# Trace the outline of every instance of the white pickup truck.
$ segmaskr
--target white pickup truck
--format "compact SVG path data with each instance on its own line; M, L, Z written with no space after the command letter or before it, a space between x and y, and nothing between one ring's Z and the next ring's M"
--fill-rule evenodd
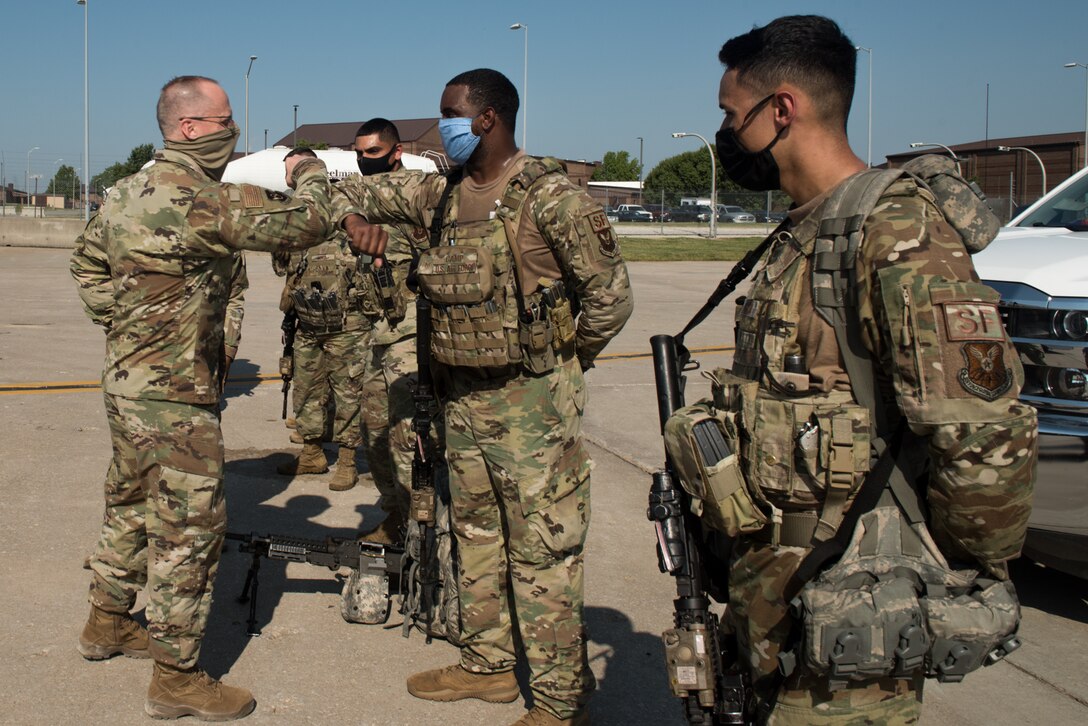
M1038 475L1025 555L1053 568L1088 579L1088 168L1074 175L1004 226L990 246L973 258L980 278L1000 293L1003 322L1019 352L1026 379L1021 399L1038 409L1040 438Z

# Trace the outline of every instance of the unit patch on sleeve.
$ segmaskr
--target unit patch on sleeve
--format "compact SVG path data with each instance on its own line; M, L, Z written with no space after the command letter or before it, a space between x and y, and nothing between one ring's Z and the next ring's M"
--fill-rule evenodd
M958 380L965 390L987 401L993 401L1010 389L1013 379L1013 373L1005 366L1003 355L1004 346L1000 343L978 342L965 343L961 349L967 366L959 371Z
M997 306L989 303L967 302L952 302L943 304L947 334L950 341L982 340L1005 340L1004 331Z
M259 208L264 206L264 190L259 187L246 184L241 186L243 197L243 201L245 208Z

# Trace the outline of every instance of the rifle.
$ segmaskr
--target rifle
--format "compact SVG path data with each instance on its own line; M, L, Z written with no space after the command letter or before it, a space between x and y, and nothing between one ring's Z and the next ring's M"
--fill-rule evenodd
M423 294L416 294L417 325L416 351L417 367L417 384L413 393L414 413L412 426L416 441L412 466L412 485L409 517L419 528L420 608L417 618L424 624L424 630L427 634L427 643L432 642L428 625L431 621L439 584L439 567L436 537L436 490L434 480L434 445L431 437L432 423L432 412L435 396L430 354L431 324L431 303ZM404 627L406 636L410 624L407 618Z
M704 530L690 508L690 498L680 485L676 469L666 451L665 468L652 474L647 516L656 528L659 570L674 576L677 592L674 607L674 628L663 632L667 672L674 695L682 699L686 720L691 724L746 724L747 686L743 668L737 669L735 649L728 647L733 639L721 634L718 616L710 610L710 592L722 603L728 599L708 575L704 560L724 575L727 571L728 559L715 552L714 535ZM677 355L687 353L674 336L658 335L651 338L661 431L674 411L683 406L684 379Z
M288 408L288 395L293 377L293 361L294 343L297 329L298 315L293 306L284 315L281 326L283 345L283 351L279 362L280 374L283 382L282 387L283 401L282 406L281 419L286 420Z
M356 540L329 537L324 540L312 540L279 535L238 534L227 532L226 539L240 541L239 551L252 555L251 563L238 602L250 604L246 633L252 637L262 634L256 623L256 612L260 562L262 558L306 563L327 567L334 571L344 566L352 568L354 578L370 576L393 579L403 583L403 571L407 563L407 558L402 548Z

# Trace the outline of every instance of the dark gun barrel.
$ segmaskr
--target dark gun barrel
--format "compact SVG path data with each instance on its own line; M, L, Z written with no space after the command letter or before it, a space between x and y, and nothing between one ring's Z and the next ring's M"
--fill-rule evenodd
M658 401L659 423L662 434L665 424L672 413L684 405L681 376L678 362L675 336L660 334L652 337L650 341L653 356L655 380Z

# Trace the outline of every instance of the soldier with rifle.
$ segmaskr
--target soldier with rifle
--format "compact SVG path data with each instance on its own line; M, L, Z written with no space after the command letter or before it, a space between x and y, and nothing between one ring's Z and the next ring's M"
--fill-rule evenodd
M366 353L371 325L364 312L370 281L362 269L362 261L350 253L343 235L335 234L322 244L295 256L298 263L288 279L293 284L289 292L293 311L297 317L298 335L294 340L292 365L296 402L296 432L303 438L303 448L294 459L277 467L278 473L286 475L327 473L329 466L321 444L326 424L328 400L332 400L335 410L331 438L339 447L336 470L328 485L331 491L350 490L357 482L356 452L361 440L360 417L360 386L363 358ZM295 149L286 156L317 156L308 149Z
M737 303L736 350L731 368L711 372L713 397L679 410L664 425L669 467L654 479L650 513L658 530L661 567L677 577L676 628L664 634L670 681L690 723L905 724L919 721L923 678L952 682L1017 648L1018 605L1005 563L1019 554L1029 517L1036 451L1035 411L1017 401L1024 373L997 314L997 294L979 283L969 255L987 244L998 227L979 193L957 175L869 169L850 149L845 130L854 87L856 48L833 21L820 16L790 16L727 41L718 55L725 68L717 98L725 117L716 139L723 170L735 183L754 191L781 189L795 201L788 217L717 292L676 340L663 335L653 342L664 418L678 403L678 372L688 361L682 337L755 267L754 285ZM706 607L708 595L728 605L721 626Z

